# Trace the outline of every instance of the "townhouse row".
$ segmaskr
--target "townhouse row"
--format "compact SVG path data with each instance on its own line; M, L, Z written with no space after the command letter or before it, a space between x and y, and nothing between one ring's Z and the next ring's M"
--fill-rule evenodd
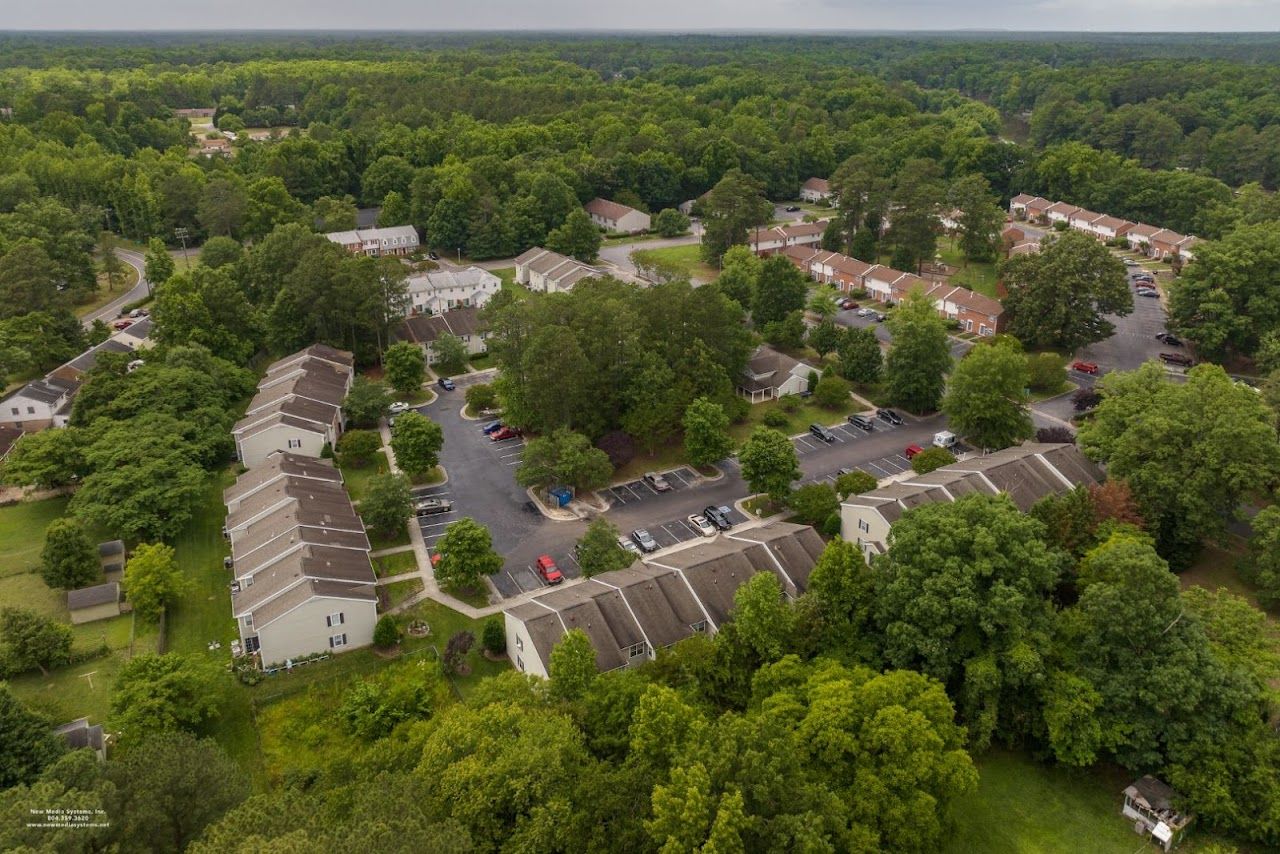
M1183 235L1171 230L1101 214L1060 201L1053 202L1038 196L1019 194L1010 201L1009 212L1016 219L1050 225L1063 223L1069 228L1106 241L1122 238L1126 240L1130 248L1156 260L1167 261L1177 258L1184 262L1194 260L1194 248L1200 241L1198 237Z

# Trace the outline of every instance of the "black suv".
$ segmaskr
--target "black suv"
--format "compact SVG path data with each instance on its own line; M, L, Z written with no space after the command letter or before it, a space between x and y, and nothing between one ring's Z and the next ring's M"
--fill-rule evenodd
M828 443L832 443L836 441L836 436L831 430L824 426L819 424L811 424L808 429L810 434L822 441Z
M893 410L889 409L878 409L876 412L877 417L893 425L898 426L902 425L904 422L901 416Z
M873 421L865 416L860 414L848 415L848 421L851 425L868 432L872 432L874 429Z
M723 507L709 506L703 509L702 514L710 523L720 531L725 531L732 528L732 523L728 517L727 508Z

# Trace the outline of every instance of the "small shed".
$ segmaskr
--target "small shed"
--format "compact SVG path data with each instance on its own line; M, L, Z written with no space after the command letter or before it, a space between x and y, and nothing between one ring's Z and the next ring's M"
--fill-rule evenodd
M69 749L73 750L86 749L92 750L100 761L106 760L106 739L102 725L90 725L87 717L77 719L57 727L54 732L64 738Z
M1122 815L1134 821L1135 832L1149 836L1167 852L1179 842L1194 818L1194 814L1183 814L1174 809L1173 803L1179 798L1176 791L1162 781L1150 775L1146 775L1125 789Z
M119 574L123 572L126 559L125 543L121 540L114 540L98 544L98 548L102 571L108 575L108 580L119 580ZM112 573L116 574L113 578Z
M120 585L115 580L101 584L67 592L67 605L70 612L70 619L73 624L80 624L115 617L121 613L120 598Z

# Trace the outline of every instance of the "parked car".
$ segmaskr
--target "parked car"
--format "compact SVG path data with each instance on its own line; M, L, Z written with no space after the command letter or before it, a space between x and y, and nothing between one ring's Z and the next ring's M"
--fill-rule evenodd
M1124 259L1123 263L1126 266L1138 266L1138 262L1133 259Z
M671 490L671 485L662 475L655 472L648 472L643 475L643 479L646 484L656 492L665 492Z
M892 409L877 409L876 412L877 417L893 425L898 426L902 425L904 422L901 416Z
M694 514L687 517L688 523L693 530L702 536L712 537L717 533L716 528L702 515L698 514Z
M1193 364L1193 360L1190 356L1181 353L1161 352L1157 356L1167 364L1189 367Z
M1135 291L1135 294L1140 297L1151 298L1158 298L1159 294L1157 290L1146 288L1142 288Z
M859 308L859 304L854 300L850 298L846 298L840 302L840 308L843 310L851 310Z
M641 554L640 550L634 541L627 537L623 536L619 536L617 539L618 545L624 550L637 556Z
M911 460L915 455L922 453L924 449L920 446L916 444L911 444L906 447L903 453L907 460Z
M1181 340L1171 333L1165 332L1160 332L1155 335L1155 339L1170 346L1181 346L1182 344Z
M810 434L822 441L826 443L832 443L836 441L836 436L831 430L824 426L819 424L811 424L808 429Z
M957 444L957 437L952 431L940 431L934 434L932 442L933 446L948 449L954 448Z
M867 432L872 432L874 429L874 425L871 419L861 414L853 414L848 416L848 423Z
M703 509L702 514L706 519L720 531L725 531L730 529L733 525L729 517L730 509L726 506L708 506Z
M439 260L439 254L431 250L428 254L428 259L435 261Z
M862 307L857 312L857 316L862 317L868 317L876 314L875 310L868 307Z
M148 310L141 308L136 308L129 312L129 318L137 319L148 316Z
M393 415L398 415L409 410L410 406L405 402L398 401L391 404L388 408L389 413Z
M128 318L123 318L113 322L112 327L116 330L122 330L128 328L134 321Z
M784 207L786 212L798 212L802 209L798 206L794 205Z
M657 550L658 544L646 529L635 529L631 534L632 539L642 552L649 553Z
M484 425L481 432L485 435L491 435L504 427L500 420L495 420Z
M563 580L563 576L553 560L550 556L545 554L540 556L536 559L535 565L538 576L548 584L560 584Z
M1077 360L1070 365L1072 370L1087 374L1096 375L1099 373L1099 366L1095 363L1079 360Z
M448 391L452 391L456 389L456 386L453 380L447 377L442 377L438 379L437 384L441 389Z
M519 437L521 435L521 431L515 428L508 426L504 426L489 435L492 442L503 441Z
M877 312L872 312L873 320L878 323L883 322L887 320L887 316L883 313L876 311Z
M453 508L453 504L450 500L435 498L418 499L414 504L414 509L415 515L420 517L424 516L437 515L451 512Z
M393 428L399 416L397 415L391 415L388 419L388 426Z

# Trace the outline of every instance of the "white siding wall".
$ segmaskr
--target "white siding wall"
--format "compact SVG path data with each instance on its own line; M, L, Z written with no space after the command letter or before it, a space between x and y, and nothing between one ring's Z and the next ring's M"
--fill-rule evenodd
M291 453L312 457L319 458L326 440L325 432L320 428L315 431L307 431L281 424L237 442L240 458L246 468L252 468L263 463L269 454L277 450L285 450ZM300 443L298 447L289 447L290 440L296 440Z
M841 506L841 536L845 541L864 544L870 542L886 543L891 528L877 509L852 506L846 504ZM868 548L861 546L865 558L869 554Z
M541 660L531 640L523 622L518 620L509 614L504 614L508 656L516 670L544 678L548 676L546 664Z
M306 603L258 631L263 664L281 663L288 659L318 652L341 652L370 644L377 619L376 602L317 598ZM346 646L338 649L330 649L329 637L345 633L347 641ZM326 616L343 612L343 624L331 627L326 624Z

